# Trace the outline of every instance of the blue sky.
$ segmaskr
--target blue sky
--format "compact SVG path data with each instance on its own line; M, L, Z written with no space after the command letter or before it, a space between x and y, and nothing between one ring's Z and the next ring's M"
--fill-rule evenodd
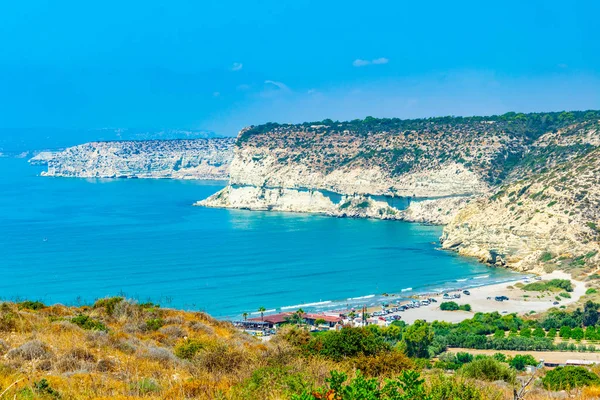
M600 2L596 1L335 1L207 1L45 1L26 0L0 2L0 128L56 127L85 129L110 127L206 129L233 136L244 126L270 121L297 122L308 120L361 118L367 116L412 118L424 116L494 114L509 111L532 111L600 108Z

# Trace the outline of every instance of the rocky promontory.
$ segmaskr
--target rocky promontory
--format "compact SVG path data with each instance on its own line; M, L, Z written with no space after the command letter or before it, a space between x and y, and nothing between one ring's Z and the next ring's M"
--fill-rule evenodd
M30 161L35 164L46 164L49 168L41 175L59 177L110 178L160 178L226 180L229 176L229 168L233 153L234 138L217 138L213 139L171 140L127 141L92 142L68 148L63 151L53 153L49 152L41 153Z
M445 225L442 241L444 247L489 263L524 270L547 270L555 268L592 269L599 265L598 246L599 208L598 198L600 173L596 148L600 143L600 111L517 114L484 117L448 117L412 120L366 118L347 122L324 121L300 124L266 124L241 130L235 145L229 183L224 189L197 204L201 206L314 213L343 217L393 219Z

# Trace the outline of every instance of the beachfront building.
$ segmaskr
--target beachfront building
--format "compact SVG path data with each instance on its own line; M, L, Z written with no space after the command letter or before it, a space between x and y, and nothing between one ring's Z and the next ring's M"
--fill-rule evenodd
M301 317L304 323L311 326L317 326L317 321L320 322L319 326L325 326L331 329L342 322L342 317L328 314L307 313L303 313ZM262 318L259 317L247 319L251 322L261 322L270 328L276 328L289 322L296 313L292 312L285 312L276 314L267 315Z

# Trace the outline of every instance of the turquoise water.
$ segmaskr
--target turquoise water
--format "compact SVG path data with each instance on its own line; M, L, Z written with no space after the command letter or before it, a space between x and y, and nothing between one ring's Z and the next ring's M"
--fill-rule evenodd
M303 304L305 309L334 308L349 305L371 304L382 300L380 295L385 292L411 294L418 291L475 285L508 279L515 276L506 270L489 268L435 248L442 228L399 222L333 218L298 214L212 209L192 207L192 203L218 191L225 183L157 180L100 180L38 177L41 168L29 166L23 159L0 159L0 297L5 300L30 299L71 304L88 303L99 297L123 294L141 301L155 301L165 306L207 311L215 316L237 318L244 311L252 312L261 306L271 309L293 309Z

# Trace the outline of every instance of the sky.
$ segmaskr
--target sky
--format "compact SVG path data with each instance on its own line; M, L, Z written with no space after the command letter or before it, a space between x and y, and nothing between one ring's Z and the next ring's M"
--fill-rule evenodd
M269 122L300 122L326 119L345 120L368 116L409 118L448 115L485 115L516 111L553 111L569 109L600 109L600 1L578 1L402 1L324 1L284 0L232 1L227 0L62 1L21 0L0 2L0 132L28 132L38 129L90 129L113 128L209 130L223 135L234 135L245 126Z

